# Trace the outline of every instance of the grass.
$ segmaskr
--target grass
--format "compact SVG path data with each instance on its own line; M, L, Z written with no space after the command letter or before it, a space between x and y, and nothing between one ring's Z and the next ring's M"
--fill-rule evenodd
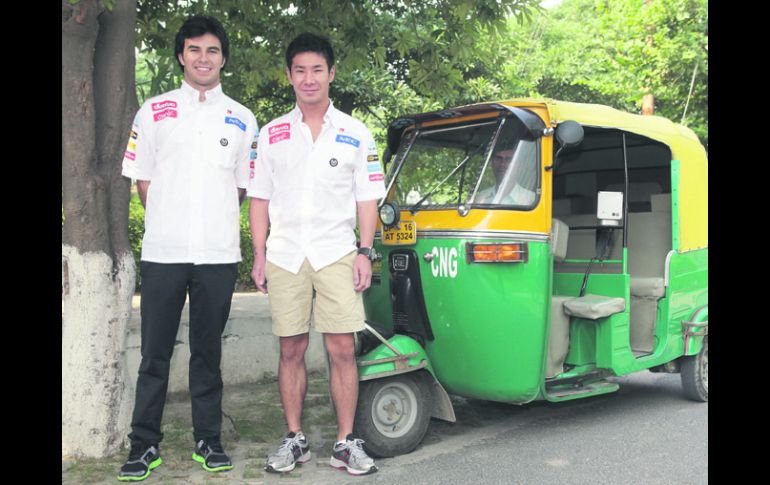
M223 425L222 440L224 448L233 459L236 468L225 474L210 474L202 470L199 464L192 460L193 442L189 394L185 392L169 395L165 406L162 429L164 438L160 445L163 464L154 471L151 478L154 483L180 483L203 484L245 483L249 480L263 479L265 475L263 469L265 457L279 442L286 432L286 424L282 409L275 375L268 375L259 382L225 387L223 397ZM323 371L308 374L308 390L303 419L303 429L317 447L313 449L314 454L330 454L333 442L336 437L336 419L328 395L328 382ZM62 462L62 484L77 484L118 483L116 476L128 453L127 448L114 455L103 459L85 459ZM282 479L300 480L302 473L299 468L288 474L277 475ZM318 463L328 467L326 460L321 459Z

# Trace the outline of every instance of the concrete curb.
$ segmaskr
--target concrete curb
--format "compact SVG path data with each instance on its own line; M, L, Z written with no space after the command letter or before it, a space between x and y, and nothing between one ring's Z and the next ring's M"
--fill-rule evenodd
M223 348L222 369L224 385L247 383L258 381L267 376L277 374L279 353L279 339L272 334L268 295L256 292L234 293L229 319L222 337ZM188 364L190 355L188 342L189 328L189 307L187 302L183 312L172 359L169 380L169 392L189 391L188 373ZM133 296L132 313L128 328L126 354L128 375L134 387L141 358L140 347L141 343L140 326L140 295ZM308 371L325 369L325 356L322 336L311 329L309 346L306 356L306 363Z

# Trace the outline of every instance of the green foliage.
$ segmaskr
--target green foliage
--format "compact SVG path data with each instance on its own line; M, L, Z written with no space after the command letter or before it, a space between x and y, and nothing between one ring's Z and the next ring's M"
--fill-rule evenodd
M141 278L140 263L142 242L144 231L144 209L137 193L132 193L129 206L129 214L128 233L131 250L134 258L136 271L136 288L140 288Z
M173 55L173 37L184 19L191 13L205 13L221 19L231 40L231 54L222 76L226 92L254 111L260 125L288 111L294 106L294 96L285 76L284 46L299 32L310 31L327 35L335 46L337 75L329 93L337 107L364 120L382 145L387 124L395 117L445 107L519 96L543 96L566 100L606 104L626 111L639 112L644 93L654 93L656 114L681 122L691 127L708 146L708 0L655 0L648 5L638 0L569 0L546 12L539 5L539 0L429 0L421 2L366 1L265 1L241 2L234 0L186 1L179 5L161 0L140 0L137 27L137 87L140 100L176 87L182 78ZM693 93L689 94L694 72Z
M571 101L606 104L625 111L640 112L643 95L653 93L655 100L655 114L689 126L708 147L708 0L655 0L648 5L638 0L573 0L562 4L543 15L535 18L529 28L517 30L506 47L507 59L501 76L494 76L503 89L504 96L542 96ZM692 96L689 90L694 77Z
M255 289L255 286L251 277L251 273L253 265L253 250L249 219L249 204L248 199L241 205L240 228L240 244L242 259L238 266L238 275L237 284L240 289L248 288Z
M140 53L137 63L141 98L178 84L179 69L172 63L164 64L159 60L173 58L173 37L186 16L192 13L204 13L218 17L226 27L231 43L231 54L223 74L223 84L227 93L254 111L261 125L291 109L294 104L294 94L286 79L285 47L292 38L303 31L318 32L329 37L335 47L337 76L331 88L331 96L337 107L348 113L355 111L383 128L393 117L435 107L478 101L500 89L481 79L503 61L496 46L503 45L509 32L505 19L510 16L523 21L540 9L538 0L432 0L420 2L373 1L351 2L341 0L286 2L264 1L242 2L227 0L173 4L160 0L139 0L137 43ZM467 81L476 85L468 91Z

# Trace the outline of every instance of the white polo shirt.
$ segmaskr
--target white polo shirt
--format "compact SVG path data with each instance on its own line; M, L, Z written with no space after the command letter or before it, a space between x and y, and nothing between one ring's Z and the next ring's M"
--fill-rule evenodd
M260 132L256 162L247 191L249 197L269 200L270 233L267 242L267 259L272 263L296 275L306 257L316 271L338 260L355 249L356 202L380 199L385 195L384 177L373 137L364 124L330 105L325 115L321 132L314 142L308 125L303 122L299 107L264 126Z
M223 93L220 84L205 93L206 101L199 102L199 92L184 81L180 88L147 100L137 113L124 157L122 175L134 179L151 181L146 203L144 235L141 260L163 263L221 264L240 262L241 258L238 188L247 188L251 162L256 158L257 122L252 112Z

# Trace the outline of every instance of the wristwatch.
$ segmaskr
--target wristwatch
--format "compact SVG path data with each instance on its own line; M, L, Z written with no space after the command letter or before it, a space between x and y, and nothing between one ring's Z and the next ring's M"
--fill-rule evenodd
M373 247L361 247L357 249L357 254L360 255L365 255L370 261L374 261L378 259L378 255Z

